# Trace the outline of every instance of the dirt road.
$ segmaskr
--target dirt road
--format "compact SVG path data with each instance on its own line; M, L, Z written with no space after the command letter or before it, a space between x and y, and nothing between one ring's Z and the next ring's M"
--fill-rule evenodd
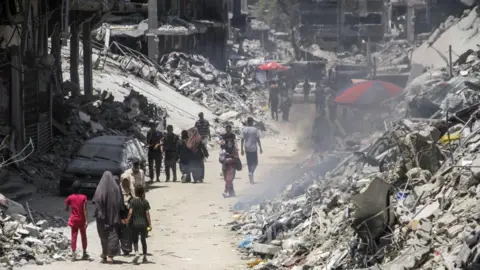
M138 266L142 269L171 269L212 270L245 269L246 264L239 256L235 248L237 244L228 227L223 226L232 220L230 208L237 200L236 198L224 199L221 195L223 191L223 181L220 176L221 167L218 161L218 152L214 150L207 164L206 182L202 184L165 183L153 184L151 190L146 194L151 206L151 214L153 221L152 233L147 240L150 256L151 264ZM294 165L297 159L293 157L299 154L296 136L303 128L300 119L312 119L305 116L305 111L300 109L300 113L293 114L292 124L278 123L278 128L284 132L277 137L263 139L264 153L261 157L256 179L259 183L251 186L248 182L248 173L245 169L238 173L234 183L239 197L248 195L273 184L275 179L265 180L272 169ZM44 266L27 266L23 269L38 269L61 270L111 269L132 267L132 257L116 257L120 264L112 266L100 264L99 260L100 250L100 245L96 230L96 224L91 222L87 231L89 243L88 249L93 261L59 262ZM36 204L36 211L45 211L67 219L68 214L63 211L63 199L53 196L43 196L40 204ZM298 132L287 132L294 129ZM70 232L64 227L65 233Z

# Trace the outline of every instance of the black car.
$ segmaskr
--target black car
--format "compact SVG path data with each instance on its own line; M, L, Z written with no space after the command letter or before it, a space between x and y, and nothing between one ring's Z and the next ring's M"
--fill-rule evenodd
M60 180L59 188L61 195L67 195L71 193L71 186L75 180L80 180L82 184L82 190L86 192L95 190L104 172L109 171L115 176L117 181L122 173L131 167L131 159L136 158L140 159L143 170L146 166L146 156L141 144L138 140L132 137L122 136L99 136L86 141L70 162L65 171L67 175Z

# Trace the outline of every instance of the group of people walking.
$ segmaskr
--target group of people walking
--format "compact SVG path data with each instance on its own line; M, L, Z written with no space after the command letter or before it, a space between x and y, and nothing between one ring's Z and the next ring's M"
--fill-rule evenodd
M222 165L222 173L225 183L225 188L222 195L225 197L233 197L236 195L233 183L235 177L236 171L242 169L242 164L239 155L238 147L236 141L236 136L232 131L232 127L228 124L226 127L226 131L221 137L221 150L219 156L219 161ZM249 176L249 181L252 185L254 182L254 173L258 165L258 150L262 153L263 151L260 138L260 134L258 130L254 125L254 120L252 117L248 117L246 126L243 128L241 141L240 154L246 156L247 165Z
M269 83L269 94L268 105L270 108L272 120L278 121L279 110L282 114L282 120L289 121L289 116L290 110L293 104L293 92L289 91L288 87L286 82L281 80L271 80Z
M114 257L120 255L120 249L126 255L130 254L133 250L135 253L133 260L134 265L138 263L140 258L138 241L141 240L142 248L143 263L148 262L147 255L147 244L146 242L147 232L151 230L152 226L149 210L150 206L145 197L145 187L140 184L134 186L135 179L131 179L124 175L119 187L114 177L110 171L103 172L103 174L94 194L93 201L95 208L94 216L96 220L97 232L100 240L102 253L101 258L102 262L112 264ZM67 211L71 211L70 217L68 223L71 228L71 239L72 261L77 260L76 253L78 232L80 231L82 242L83 254L82 259L88 259L86 229L88 225L87 204L87 197L80 193L81 184L78 180L73 183L73 194L68 197L65 202ZM130 170L138 170L138 168L133 168Z
M119 185L110 171L104 172L94 194L93 201L95 208L94 217L95 217L102 250L101 258L104 263L114 263L114 257L122 254L127 255L134 252L133 263L137 264L142 255L144 263L148 262L147 255L147 236L152 227L150 215L150 205L146 197L147 185L145 173L141 168L141 161L135 157L132 161L132 167L124 172L120 177ZM168 124L166 134L156 129L157 124L153 123L147 135L149 170L151 180L160 181L160 175L162 160L165 167L166 182L177 181L176 163L179 162L182 182L189 182L200 183L204 181L205 173L205 159L209 157L207 142L211 139L209 122L204 119L203 113L199 113L199 119L190 132L182 130L180 137L173 133L173 127ZM250 183L254 183L254 173L258 163L258 148L262 152L259 131L254 126L254 119L249 117L242 133L241 150L238 149L236 136L232 131L232 127L227 124L225 133L221 135L221 148L219 161L222 165L222 172L225 183L223 197L231 197L236 195L233 183L236 171L242 168L239 152L246 157ZM87 204L87 197L80 193L81 185L80 181L74 181L72 188L74 193L65 200L66 210L71 212L68 224L71 228L72 261L76 260L77 237L80 231L83 252L82 259L88 258L86 229L88 225ZM140 255L138 242L142 243L142 251Z
M209 123L204 117L203 113L199 113L199 119L191 130L191 134L186 130L182 130L180 137L173 132L173 126L168 125L165 133L156 129L157 123L151 122L151 128L147 134L148 159L149 171L149 176L151 180L156 179L157 182L160 182L160 175L162 163L165 167L166 182L177 182L177 163L179 163L180 171L182 174L182 183L190 182L199 183L203 182L205 175L205 167L204 165L205 159L209 157L207 146L208 141L211 137Z

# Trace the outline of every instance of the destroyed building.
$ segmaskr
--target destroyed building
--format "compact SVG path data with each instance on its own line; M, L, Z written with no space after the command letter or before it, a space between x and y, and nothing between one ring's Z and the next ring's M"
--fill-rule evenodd
M64 13L60 8L63 2L54 0L15 1L9 0L1 2L0 14L5 20L0 21L0 55L1 59L0 76L0 137L4 138L8 135L14 142L12 151L19 151L31 140L37 153L45 152L51 148L53 135L52 128L53 119L52 106L52 96L60 91L62 80L60 58L61 43L66 44L66 40L70 35L69 26L72 21L77 21L76 26L83 22L83 31L89 33L91 26L101 17L95 16L112 8L116 1L67 1L67 8L70 12ZM85 91L87 95L92 90L91 75L91 53L84 53L85 71ZM72 27L72 55L78 63L79 27ZM84 52L91 48L90 35L84 35ZM73 65L74 70L72 79L79 84L78 66ZM28 27L22 29L24 20ZM51 45L49 49L49 38L51 38Z
M226 0L194 1L168 1L150 0L148 11L148 29L146 33L148 41L148 54L149 58L159 61L163 55L175 52L195 53L200 54L209 59L212 64L221 69L225 69L227 62L226 50L228 35L228 3Z
M385 13L385 5L384 0L341 0L323 1L305 0L300 2L299 8L301 17L300 20L301 26L300 30L302 37L309 37L315 41L321 41L332 44L355 44L360 39L369 40L367 39L378 40L383 38L386 29L387 21L387 17Z

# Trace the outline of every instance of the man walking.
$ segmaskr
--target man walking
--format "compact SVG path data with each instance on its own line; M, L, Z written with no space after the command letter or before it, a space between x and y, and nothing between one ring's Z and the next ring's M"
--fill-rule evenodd
M145 174L143 170L141 168L141 163L139 159L137 158L132 158L131 163L132 161L132 168L127 170L122 174L120 178L122 180L127 178L130 182L130 187L132 191L135 186L141 186L145 188L146 188L145 178Z
M157 123L152 121L151 128L147 134L148 155L149 171L149 175L152 182L154 178L154 165L155 167L155 173L156 181L160 183L160 176L162 160L163 156L162 154L163 134L161 131L157 131L156 127Z
M279 99L278 86L276 82L272 80L270 83L269 98L269 107L270 105L272 119L278 121L278 113Z
M322 107L325 103L325 97L324 92L321 88L320 85L321 84L317 82L316 86L315 95L315 106L317 114L320 113L322 113Z
M166 182L170 182L170 170L172 171L173 177L173 182L176 182L177 180L176 163L178 158L177 151L177 144L179 140L178 136L173 133L173 126L168 124L167 128L167 132L164 138L164 144L163 144L165 155L165 168Z
M236 136L232 131L232 127L229 123L226 127L226 133L222 134L221 137L221 138L224 143L226 152L230 154L231 154L235 153L236 147L237 149L236 140Z
M256 168L258 164L258 160L257 145L258 143L258 148L260 149L260 153L264 153L263 152L260 139L260 135L258 129L253 126L254 121L252 117L248 117L247 122L247 126L243 130L243 135L241 141L241 154L246 156L247 164L249 172L249 180L252 185L254 182L254 173Z
M209 123L208 121L204 119L204 115L203 112L201 112L197 115L199 116L199 120L196 121L195 126L197 129L201 137L203 143L206 147L208 144L208 142L211 138L210 128Z

